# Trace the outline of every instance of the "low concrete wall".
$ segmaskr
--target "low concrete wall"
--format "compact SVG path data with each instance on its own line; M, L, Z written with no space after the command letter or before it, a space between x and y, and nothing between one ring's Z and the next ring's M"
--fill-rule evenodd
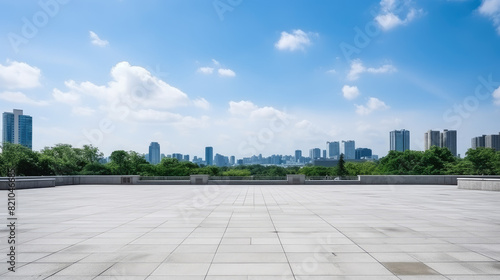
M306 176L301 174L296 174L298 175L287 175L287 183L290 184L305 184L305 182Z
M15 188L18 189L44 188L51 187L55 187L55 179L53 178L39 178L41 177L35 178L24 178L16 177L15 180ZM0 178L0 190L8 190L9 188L9 179L7 178Z
M199 185L203 184L207 184L209 183L209 179L210 175L198 174L200 175L190 175L190 184Z
M458 189L473 190L494 191L500 191L500 179L478 178L459 178L458 181Z
M360 184L407 184L430 185L457 185L457 178L484 178L484 176L475 176L453 175L358 175ZM490 176L487 178L500 178L500 176Z

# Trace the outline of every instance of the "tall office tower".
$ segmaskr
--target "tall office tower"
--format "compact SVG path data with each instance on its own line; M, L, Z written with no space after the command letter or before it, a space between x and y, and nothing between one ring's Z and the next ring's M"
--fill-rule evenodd
M485 147L495 149L496 151L500 151L500 134L498 135L494 134L492 135L486 135L485 138Z
M324 150L322 152L322 158L325 159L327 158L327 152L328 151Z
M444 129L442 133L441 134L441 145L439 146L443 147L448 148L455 157L457 156L457 131L455 130L450 130Z
M209 166L213 165L213 158L214 160L213 151L213 147L206 147L205 150L205 161L207 166Z
M230 156L230 163L229 161L230 165L235 165L236 161L235 156Z
M342 152L344 155L344 159L355 159L355 141L351 140L347 140L349 141L342 141Z
M474 149L478 148L479 147L485 147L485 139L486 135L481 135L483 136L480 136L472 138L471 143L471 148Z
M317 148L312 148L314 149L310 149L309 156L312 159L310 160L319 159L321 158L321 149Z
M172 158L176 159L180 162L183 161L183 155L179 153L173 153L172 156Z
M401 130L395 130L390 132L390 150L398 151L403 152L410 149L410 132L407 130L403 129Z
M160 147L159 143L155 142L151 142L150 146L149 147L149 163L152 164L156 164L160 163Z
M295 162L300 162L302 157L302 151L300 150L295 150Z
M3 112L3 127L2 134L3 143L9 142L15 144L20 144L32 150L32 117L28 115L23 115L23 110L14 109L13 113L7 112Z
M340 155L340 144L338 141L334 141L332 142L327 142L327 150L328 158L333 159L338 159Z
M371 158L372 156L372 150L367 148L356 148L355 151L355 159L364 159Z
M429 131L425 133L424 139L425 149L426 150L430 149L431 146L434 146L441 147L441 136L439 131L435 131L429 130Z

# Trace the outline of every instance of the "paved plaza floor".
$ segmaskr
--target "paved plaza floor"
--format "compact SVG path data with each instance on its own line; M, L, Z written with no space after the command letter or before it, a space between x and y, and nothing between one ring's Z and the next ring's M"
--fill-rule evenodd
M9 272L7 260L9 230L7 226L7 191L0 191L0 217L5 225L0 227L0 279L104 279L257 280L288 279L341 280L380 280L413 279L491 280L500 279L500 192L458 190L456 186L384 185L348 186L273 185L269 186L143 186L139 185L125 186L79 185L44 189L18 190L16 198L16 272Z

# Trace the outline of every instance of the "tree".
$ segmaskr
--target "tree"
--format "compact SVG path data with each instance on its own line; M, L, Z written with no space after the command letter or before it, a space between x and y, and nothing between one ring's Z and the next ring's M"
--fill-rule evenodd
M7 170L11 168L15 169L17 176L36 176L40 175L39 160L39 156L38 152L33 151L30 149L19 144L5 143L2 146L2 159L1 161L2 165L0 168L0 172L3 176L7 176Z
M113 151L110 156L111 161L109 165L113 175L130 175L131 173L130 160L129 155L126 151L122 150L116 150L118 151Z
M344 176L348 175L348 172L345 166L344 154L342 153L340 156L337 167L337 175L340 176Z
M469 161L472 165L472 170L473 174L482 175L493 175L497 174L499 168L500 162L500 157L498 152L493 149L480 147L475 149L470 149L466 152L466 156L465 160Z

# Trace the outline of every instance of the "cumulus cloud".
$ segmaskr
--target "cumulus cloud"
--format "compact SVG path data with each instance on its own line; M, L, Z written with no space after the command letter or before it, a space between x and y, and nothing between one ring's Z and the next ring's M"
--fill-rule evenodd
M7 64L5 65L0 64L0 87L8 89L23 89L34 88L40 86L40 82L41 72L39 68L31 66L23 62L11 61L7 61Z
M356 105L356 113L360 115L366 115L370 114L375 111L389 109L387 108L391 108L388 106L382 101L377 98L373 97L370 97L366 105Z
M241 101L237 102L233 101L229 101L229 113L232 115L241 115L243 116L248 115L253 111L257 109L258 107L251 102L249 101Z
M233 70L229 69L219 69L218 72L220 76L227 77L235 77L236 75L236 74Z
M203 98L201 98L193 100L194 107L195 106L202 109L208 110L210 108L210 104L207 100Z
M43 106L48 105L48 101L38 101L28 97L24 93L20 92L13 92L8 91L0 93L0 99L10 102L15 103L38 106Z
M417 9L412 6L412 0L381 0L380 3L380 13L375 17L375 21L385 30L389 30L401 25L404 25L412 21L419 16L424 13L422 9Z
M93 31L89 31L89 35L91 40L91 43L96 46L103 47L104 47L110 44L109 43L107 40L100 39L98 35L94 32Z
M482 0L482 2L478 10L480 14L488 18L493 21L493 23L496 28L498 34L500 35L500 0Z
M363 64L361 60L357 59L351 62L351 68L347 76L348 79L352 81L357 80L361 74L366 72L371 73L377 74L384 73L388 73L397 71L397 70L393 65L387 64L384 65L378 68L365 67Z
M229 113L234 116L244 117L248 117L253 120L264 119L269 119L274 117L285 118L289 115L273 107L267 106L263 107L259 107L250 101L243 101L245 100L237 102L233 101L229 101Z
M201 67L196 70L200 73L205 74L212 74L214 70L214 68L210 67Z
M104 85L97 85L89 81L79 83L71 80L65 82L66 90L54 89L52 95L56 101L72 105L77 108L83 101L81 100L91 98L98 102L100 109L108 113L110 118L119 119L129 118L133 120L141 121L150 119L155 120L163 119L167 121L179 119L177 115L165 110L168 110L193 105L202 108L207 108L210 104L204 99L190 100L187 94L176 88L150 73L147 69L139 66L133 66L126 62L120 62L111 69L111 81ZM87 115L94 113L83 107L74 109L74 114Z
M278 42L275 43L275 47L279 50L286 50L290 51L303 50L308 46L311 45L311 36L317 34L313 33L307 33L299 29L291 31L293 33L289 33L285 31L281 32L281 36Z
M500 106L500 87L498 87L492 94L492 95L494 99L494 103L499 106Z
M76 106L78 107L73 107L72 110L73 115L80 116L90 116L94 114L95 112L95 110L89 107L81 106Z
M342 89L343 94L344 98L348 99L349 100L355 99L360 93L358 88L356 87L358 86L352 86L344 85Z

